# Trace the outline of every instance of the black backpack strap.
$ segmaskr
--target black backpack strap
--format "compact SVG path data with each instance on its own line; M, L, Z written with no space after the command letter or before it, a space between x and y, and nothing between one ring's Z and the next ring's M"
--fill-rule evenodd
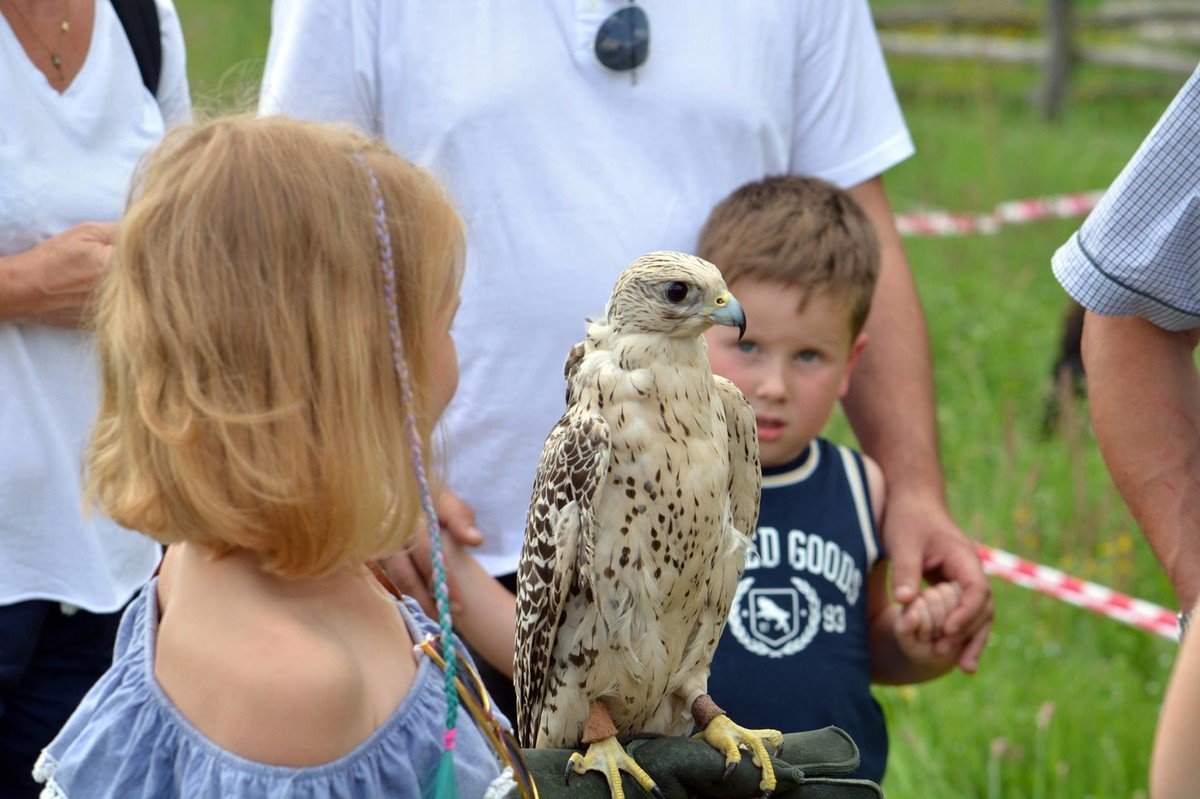
M162 67L162 54L160 22L155 0L111 0L113 6L129 41L138 64L143 83L152 95L156 95Z

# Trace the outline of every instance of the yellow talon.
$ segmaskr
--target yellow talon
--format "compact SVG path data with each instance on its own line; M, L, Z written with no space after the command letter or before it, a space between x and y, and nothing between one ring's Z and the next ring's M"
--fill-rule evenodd
M723 714L712 719L706 728L695 736L704 740L726 757L726 776L741 759L740 746L750 750L752 763L763 771L759 787L766 795L775 790L776 782L773 762L767 751L764 742L769 743L774 750L782 744L782 733L776 730L766 729L754 730L740 727Z
M647 791L657 797L661 797L662 793L653 780L622 747L614 736L595 741L588 746L585 754L573 753L568 762L569 768L580 774L593 770L601 772L608 783L612 799L625 799L620 773L624 771L629 774Z

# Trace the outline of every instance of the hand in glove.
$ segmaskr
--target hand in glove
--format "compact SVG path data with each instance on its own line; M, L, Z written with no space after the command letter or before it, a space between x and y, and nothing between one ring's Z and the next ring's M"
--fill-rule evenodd
M746 756L725 781L721 780L725 767L724 757L707 743L688 737L650 737L631 739L625 749L654 780L667 799L715 798L734 799L759 796L760 771ZM845 732L834 726L822 730L786 734L780 754L774 759L778 784L774 799L882 799L882 792L874 782L840 777L855 770L860 762L857 747ZM608 785L599 774L564 775L572 749L523 750L542 799L609 799ZM623 785L628 799L651 798L632 778L625 775Z

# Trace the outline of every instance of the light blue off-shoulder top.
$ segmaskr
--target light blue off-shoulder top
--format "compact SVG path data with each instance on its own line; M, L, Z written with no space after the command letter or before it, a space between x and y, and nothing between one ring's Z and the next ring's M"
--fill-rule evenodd
M171 702L154 677L153 666L158 621L157 580L151 581L127 608L119 628L113 665L86 696L62 730L40 756L33 775L45 784L42 799L106 799L242 797L249 799L347 799L351 797L420 797L429 794L441 753L445 714L442 672L427 657L420 655L416 676L408 694L382 726L350 753L324 765L300 768L269 765L245 759L217 746L196 729ZM459 797L499 796L512 784L504 778L488 742L465 711L459 713L455 763ZM437 632L437 627L411 599L397 605L415 642Z

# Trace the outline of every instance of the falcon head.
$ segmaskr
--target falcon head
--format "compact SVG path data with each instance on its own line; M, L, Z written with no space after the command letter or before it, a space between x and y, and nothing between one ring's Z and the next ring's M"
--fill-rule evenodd
M713 324L738 327L741 335L745 329L745 315L739 303L728 290L719 270L709 262L694 256L677 252L661 251L642 256L627 267L618 279L606 309L608 324L617 333L653 333L674 337L697 337Z

